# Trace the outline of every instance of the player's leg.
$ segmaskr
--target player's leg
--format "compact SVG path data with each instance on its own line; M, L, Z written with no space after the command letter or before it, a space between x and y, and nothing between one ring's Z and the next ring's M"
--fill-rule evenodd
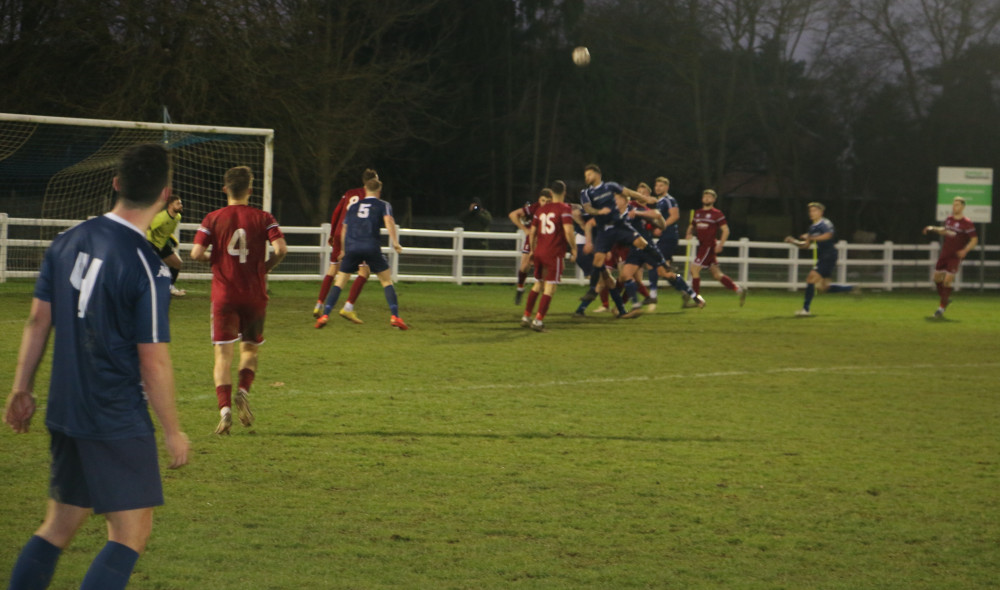
M390 325L401 330L407 330L409 327L399 316L398 298L391 277L391 269L387 268L377 272L377 276L384 290L384 295L390 311Z
M255 417L249 405L249 393L255 379L258 363L259 343L263 341L262 333L251 331L245 337L244 341L240 343L240 356L238 370L238 385L235 400L240 421L245 427L251 427Z
M332 260L329 265L326 273L323 278L318 296L313 312L314 317L319 317L322 313L323 304L328 294L338 270L338 261Z
M515 305L519 305L523 296L525 283L528 275L528 271L531 265L531 255L529 251L530 245L526 242L523 247L518 270L515 299Z
M126 587L137 560L144 550L152 529L153 507L107 513L108 541L102 550L93 561L81 585L81 590L118 590Z
M370 270L368 266L364 264L359 266L358 273L353 282L347 299L339 314L344 318L354 323L360 324L364 322L357 316L354 310L354 304L359 296L370 275Z
M953 285L955 277L955 273L947 271L943 273L940 290L939 308L935 313L935 317L942 317L950 302L950 297L953 291Z
M539 260L534 260L534 275L535 281L533 286L529 291L524 311L520 323L522 327L529 327L531 323L531 315L534 309L536 303L545 283L544 278L546 270L546 266L544 262Z
M816 269L812 269L807 277L806 281L807 283L804 296L803 307L795 315L806 316L811 315L811 303L815 295L816 289L816 285L822 281L822 277Z
M342 263L334 279L333 285L330 290L324 303L320 319L324 317L328 317L331 311L334 307L343 289L350 277L350 273L356 271L358 267L349 268L348 265Z
M230 342L222 342L214 344L214 358L213 375L220 417L220 421L215 431L216 434L229 434L231 425L232 387L231 368L232 358L234 353L235 341Z
M68 546L79 529L91 514L91 509L62 503L49 499L45 520L23 547L11 571L9 588L47 588L62 552Z
M168 266L171 276L171 294L175 296L184 296L187 292L177 288L175 284L182 266L182 259L171 249L170 254L162 258L162 261Z
M686 298L684 307L696 307L703 308L706 304L705 300L679 275L670 268L669 265L663 265L656 268L656 271L659 276L667 280L672 287L683 294Z

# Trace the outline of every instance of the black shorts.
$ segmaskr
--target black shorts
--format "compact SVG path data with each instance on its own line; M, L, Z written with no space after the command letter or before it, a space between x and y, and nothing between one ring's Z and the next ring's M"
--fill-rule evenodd
M813 269L824 278L830 278L832 275L837 263L838 256L836 250L830 255L819 256Z
M59 431L51 431L50 451L52 456L49 497L58 502L85 508L93 508L94 514L99 514L159 506L164 503L155 438L152 434L144 436L113 440L94 440L70 437Z
M175 251L172 241L168 239L162 248L158 248L150 242L151 245L161 259L165 259L172 255Z

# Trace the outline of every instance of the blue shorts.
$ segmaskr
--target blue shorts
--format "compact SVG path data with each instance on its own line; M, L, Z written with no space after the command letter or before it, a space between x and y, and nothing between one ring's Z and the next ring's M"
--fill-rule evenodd
M657 243L657 248L667 262L671 262L678 245L679 240L677 236L669 237L665 237L661 236Z
M356 272L362 263L366 263L372 272L376 274L390 268L387 260L380 250L376 250L370 251L365 250L361 251L346 251L337 271L352 274Z
M832 255L825 255L818 258L816 264L813 269L824 278L830 278L835 268L838 257L836 251L833 251Z
M617 244L625 246L631 246L634 241L641 236L635 229L628 226L621 221L612 226L604 228L594 237L595 252L601 252L606 253L610 252L613 246Z
M94 440L71 437L59 431L51 431L50 449L52 457L49 495L51 499L64 504L93 509L94 514L100 514L158 506L164 503L155 438L152 434L131 438L112 440Z

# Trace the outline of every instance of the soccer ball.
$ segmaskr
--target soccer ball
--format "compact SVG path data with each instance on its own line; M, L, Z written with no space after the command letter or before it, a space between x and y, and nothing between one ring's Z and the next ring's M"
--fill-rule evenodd
M590 54L588 48L583 46L578 46L573 50L572 55L573 62L579 67L587 66L590 62Z

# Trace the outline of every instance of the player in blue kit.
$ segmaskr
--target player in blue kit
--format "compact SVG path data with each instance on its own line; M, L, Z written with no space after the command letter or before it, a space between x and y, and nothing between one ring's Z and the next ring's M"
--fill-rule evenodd
M645 197L641 202L657 209L665 220L665 227L654 229L654 236L658 236L656 247L668 264L672 264L674 254L679 242L678 222L680 217L678 202L669 192L670 181L665 177L661 176L656 178L654 185L654 196ZM649 280L649 286L650 296L644 301L643 305L658 303L657 285L658 281L658 273L653 273Z
M576 314L581 316L586 305L596 297L596 286L603 276L605 258L614 245L632 246L642 253L646 262L662 277L666 279L679 291L688 294L698 307L704 307L705 301L690 288L683 279L671 270L661 254L634 229L623 222L615 203L615 194L621 194L630 199L638 200L642 198L640 194L617 183L603 181L600 168L592 163L584 168L585 181L587 186L581 193L580 201L585 211L595 217L597 234L594 240L594 268L591 274L590 288L581 299L582 303ZM621 316L625 314L621 298L611 294Z
M153 507L164 503L156 445L148 405L152 406L164 431L171 469L186 464L190 443L180 428L174 400L174 378L168 347L171 272L146 240L145 230L169 197L169 158L163 146L143 145L125 151L112 186L120 195L111 212L89 220L59 235L45 253L21 344L13 387L5 405L4 421L19 433L27 433L35 407L32 384L53 327L56 333L53 358L59 370L52 370L45 422L51 436L50 498L45 519L21 552L11 574L10 588L47 588L60 555L92 512L106 516L109 540L92 563L80 587L84 590L111 590L124 588L151 532Z
M824 217L825 206L818 202L812 202L808 204L809 215L812 222L807 232L796 239L791 236L786 237L785 241L796 245L804 249L809 247L811 243L816 243L817 255L816 264L807 277L807 284L805 292L803 308L796 312L796 316L807 316L811 315L810 307L817 288L822 292L839 293L852 291L854 286L831 284L831 277L837 261L838 255L834 242L835 230L831 221Z
M391 205L380 199L382 184L377 176L365 181L365 197L349 207L344 217L344 229L341 234L342 244L341 262L332 288L326 299L322 313L315 326L318 330L328 323L330 310L335 306L340 293L352 273L356 272L361 263L366 263L379 279L391 312L390 325L401 330L407 330L408 326L398 315L398 301L391 277L391 269L381 250L380 230L384 226L388 231L391 245L397 253L402 251L398 238Z

